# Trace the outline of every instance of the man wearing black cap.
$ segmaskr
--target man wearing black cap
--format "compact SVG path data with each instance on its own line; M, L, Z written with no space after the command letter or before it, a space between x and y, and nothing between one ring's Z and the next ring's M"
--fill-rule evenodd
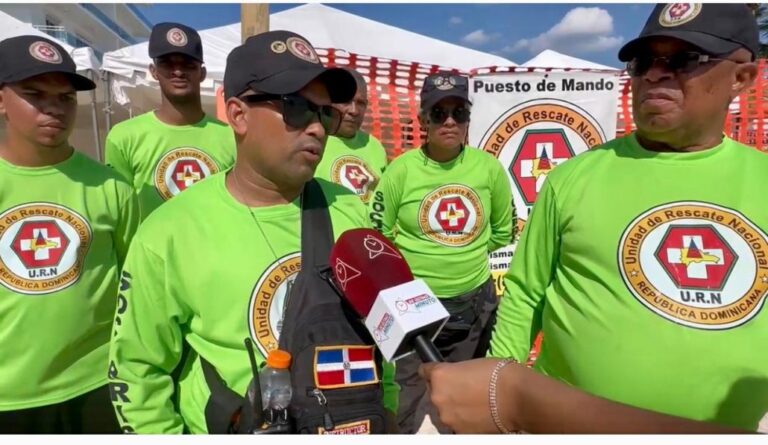
M768 289L768 218L763 197L768 193L768 155L729 139L723 132L729 103L750 87L757 74L758 28L750 9L743 4L657 4L639 37L627 43L618 53L631 77L636 132L584 153L557 167L545 181L509 269L491 347L492 355L524 361L536 334L542 329L545 341L536 363L536 369L600 397L655 411L754 431L768 408L768 357L761 348L768 340L768 312L763 309Z
M369 205L373 224L401 250L416 277L424 279L452 316L434 342L447 361L456 362L484 356L487 351L498 302L489 266L488 253L511 243L514 235L514 212L509 181L503 167L494 157L483 151L464 145L469 125L471 105L467 78L448 72L439 72L425 78L421 94L420 122L427 130L427 142L417 149L410 150L393 161L384 174ZM418 430L431 406L427 397L425 382L417 373L420 362L417 357L407 357L398 362L397 381L401 386L399 422L401 432L412 433ZM441 433L451 431L438 422L433 410L430 418Z
M73 149L68 140L75 124L78 91L92 90L96 86L90 79L76 74L75 62L61 46L47 39L35 36L20 36L0 41L0 114L5 123L5 137L0 142L0 358L0 433L114 433L119 431L109 398L105 369L120 269L139 221L138 206L131 188L113 171Z
M106 163L122 174L133 186L139 196L142 220L161 204L204 178L229 167L234 161L234 141L227 125L204 113L201 103L200 86L206 76L201 38L194 29L178 23L159 23L153 27L148 45L149 55L154 62L149 66L152 77L159 82L161 93L161 107L118 124L109 133L106 140L105 157Z
M355 93L355 81L347 71L324 68L314 48L303 37L283 30L255 35L229 53L224 80L227 115L237 143L237 161L231 169L218 174L164 205L145 221L133 244L126 265L125 305L118 309L111 350L110 376L119 393L113 400L123 427L136 432L219 432L217 414L229 423L231 412L213 408L220 393L207 376L214 370L237 397L244 395L252 376L242 339L249 338L256 344L259 364L269 351L277 347L281 330L284 303L300 284L296 278L304 260L311 264L312 258L303 258L302 231L311 229L302 224L306 187L318 185L327 202L334 238L347 229L368 226L365 207L356 196L340 186L323 180L311 182L327 137L338 129L342 114L330 104L349 101ZM397 395L390 368L382 377L389 410L395 412ZM366 429L373 424L345 425L337 421L338 431ZM314 402L316 398L303 392L293 397ZM185 342L193 352L181 361ZM180 365L181 375L175 382L170 375Z
M322 178L343 185L358 195L364 203L368 203L379 180L387 164L387 154L379 139L361 130L368 104L367 82L357 70L347 68L357 82L357 91L354 98L349 102L336 105L343 114L342 122L336 136L330 136L326 145L323 158L316 171L316 177Z

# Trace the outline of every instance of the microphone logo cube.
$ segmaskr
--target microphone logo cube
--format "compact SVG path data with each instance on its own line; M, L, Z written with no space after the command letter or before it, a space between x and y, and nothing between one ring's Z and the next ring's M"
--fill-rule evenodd
M383 290L379 293L365 321L365 325L373 337L383 356L388 361L396 360L414 352L412 341L416 335L422 334L431 339L435 339L450 315L423 280L417 279L406 283Z

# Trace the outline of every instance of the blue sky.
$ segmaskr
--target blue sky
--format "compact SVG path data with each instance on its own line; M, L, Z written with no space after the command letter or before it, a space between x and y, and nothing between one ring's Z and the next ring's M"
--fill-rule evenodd
M455 3L385 4L325 3L329 6L370 19L453 43L501 55L518 63L524 63L544 49L552 49L573 56L616 67L621 66L615 55L621 45L638 34L654 4L591 4L581 3L559 4L459 4ZM175 4L136 5L150 22L174 21L181 22L200 30L240 21L240 4ZM286 10L299 4L274 4L270 4L270 13Z

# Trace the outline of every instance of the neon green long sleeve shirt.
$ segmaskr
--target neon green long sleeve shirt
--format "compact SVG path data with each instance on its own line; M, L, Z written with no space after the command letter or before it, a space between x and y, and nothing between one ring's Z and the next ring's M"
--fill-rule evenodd
M210 393L196 354L206 357L230 388L242 396L251 378L251 369L243 340L249 336L257 347L257 359L260 365L269 349L277 347L285 294L301 268L299 199L289 204L250 209L234 199L225 187L225 173L218 173L160 207L143 223L128 253L111 346L110 381L118 393L113 402L123 430L144 433L207 432L204 412ZM335 237L348 229L368 226L365 208L358 197L338 185L319 180L328 202ZM396 413L398 391L391 366L384 369L385 407ZM185 341L195 351L185 363L179 363ZM174 384L170 374L180 365L184 366L178 383Z
M515 226L515 214L508 177L499 161L486 152L466 146L456 159L441 164L428 158L421 149L412 149L395 159L384 173L369 205L372 223L400 249L416 277L424 279L437 296L445 298L463 294L483 284L490 276L488 253L512 242Z
M62 403L108 383L105 373L119 272L139 222L138 204L130 186L113 171L79 152L59 164L42 167L19 167L0 159L0 411L18 410Z
M165 124L156 117L153 110L114 126L107 136L105 144L105 162L126 178L138 194L142 220L163 203L206 177L228 168L234 163L236 149L233 133L229 126L207 115L197 124L177 126Z
M632 134L579 155L554 169L547 178L524 231L507 274L490 354L524 360L538 330L543 330L544 340L535 368L598 396L658 412L755 430L759 420L768 410L768 357L762 349L768 341L768 314L763 308L768 290L768 214L764 198L768 192L768 155L728 139L712 149L690 153L655 153L642 148Z

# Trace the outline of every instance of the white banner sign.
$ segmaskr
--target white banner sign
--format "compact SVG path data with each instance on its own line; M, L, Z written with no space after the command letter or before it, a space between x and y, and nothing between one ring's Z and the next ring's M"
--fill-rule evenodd
M479 75L470 79L470 98L473 104L469 136L469 144L491 153L501 162L508 174L518 218L524 222L548 174L554 167L579 153L614 138L616 131L620 72L568 72L512 73ZM514 246L491 253L491 266L497 281L507 268Z

